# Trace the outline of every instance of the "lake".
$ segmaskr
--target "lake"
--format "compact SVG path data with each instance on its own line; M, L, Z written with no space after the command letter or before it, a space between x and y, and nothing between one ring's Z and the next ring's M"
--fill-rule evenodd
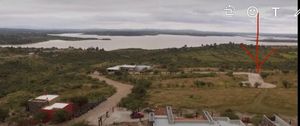
M254 46L255 42L250 40L256 39L254 36L199 36L177 35L166 35L144 36L107 36L91 35L87 35L79 33L66 33L64 34L52 34L50 35L59 36L77 37L84 38L98 38L100 39L105 38L109 38L112 40L87 40L73 41L57 40L53 40L42 42L30 44L14 45L0 45L2 47L22 47L45 48L50 48L54 47L59 48L66 48L70 47L86 49L90 47L94 47L102 48L106 50L112 50L130 48L154 49L173 48L179 48L184 46L191 47L196 47L208 44L222 44L231 42L236 43L253 44ZM289 46L297 46L297 43L281 42L260 42L260 45L268 45ZM288 38L283 38L286 39Z

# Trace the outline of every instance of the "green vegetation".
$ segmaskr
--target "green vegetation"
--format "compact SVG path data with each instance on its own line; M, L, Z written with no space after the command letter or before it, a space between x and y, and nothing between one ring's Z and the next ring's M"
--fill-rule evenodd
M233 110L229 109L226 109L222 114L221 112L221 116L224 117L229 117L231 119L239 119L239 117L235 114Z
M74 96L70 98L70 101L76 105L80 106L79 107L87 103L88 103L88 98L84 96Z
M224 111L229 108L235 111L254 113L280 113L293 116L296 111L296 101L297 73L295 69L297 65L297 48L293 47L284 47L278 48L277 52L263 65L263 72L268 72L269 75L265 77L266 82L275 83L278 88L267 90L248 88L240 88L239 83L245 80L246 77L234 75L230 71L254 71L255 65L253 62L237 44L225 44L223 45L209 45L202 47L172 49L145 50L139 49L126 49L110 51L105 51L98 48L90 48L86 50L69 48L64 50L55 48L47 49L17 48L0 48L0 105L2 109L7 110L15 115L11 115L5 120L12 120L17 121L24 117L28 117L28 113L25 112L26 101L29 99L45 93L54 94L59 94L61 97L60 101L73 101L81 104L101 98L105 99L115 92L114 88L87 75L95 70L105 73L105 68L115 65L122 64L142 64L155 65L155 71L151 74L132 75L120 72L116 75L110 77L116 80L132 83L135 87L129 97L122 100L120 104L133 110L146 106L165 105L173 105L174 107L191 108L195 108L199 109L209 107L217 110ZM191 71L186 72L186 68L215 68L218 70L208 73L199 73ZM200 85L197 81L214 85L208 88L194 88ZM271 47L260 47L261 53L261 57L269 51ZM287 80L292 85L288 88L284 88L283 80ZM255 49L254 46L247 46L253 53ZM224 74L214 73L216 71L224 71ZM182 102L177 102L179 98ZM262 99L255 100L258 97Z
M260 114L261 115L255 115L255 116L251 118L251 123L255 125L255 126L259 126L259 125L261 122L263 118L261 117L264 117Z
M141 80L135 80L137 81L133 84L135 85L133 89L132 88L132 93L127 97L122 99L120 105L121 106L128 108L133 111L139 110L140 108L145 107L144 101L146 97L147 89L151 86L151 82L148 81L144 79L139 79Z
M6 109L0 108L0 122L4 122L7 117L8 117L8 112L10 112Z
M56 110L53 115L53 117L52 122L55 123L61 123L69 119L70 117L70 116L67 111L63 110Z
M44 112L38 112L34 114L33 118L39 122L37 123L43 123L41 122L45 121L46 117L47 119L47 114Z
M27 101L30 99L46 93L51 94L56 94L60 95L60 101L65 102L73 101L81 104L87 102L86 99L90 102L98 100L104 100L115 92L115 89L104 82L99 82L98 79L93 79L87 75L93 70L92 65L95 63L90 63L87 59L84 65L83 62L80 58L85 57L83 56L78 58L78 60L74 60L75 55L65 58L64 56L64 52L60 53L52 52L47 52L47 49L43 50L39 49L27 49L5 48L0 48L0 106L11 113L16 113L13 115L9 113L8 121L17 122L29 117L26 109ZM34 51L35 56L29 55L27 54ZM52 56L64 57L64 58L56 58Z
M297 82L298 82L297 71L293 70L283 70L281 71L267 72L265 72L269 74L264 80L269 83L275 84L277 87L288 88L294 88L298 87Z
M269 75L269 73L265 72L261 72L260 74L263 79L267 78Z
M26 44L33 43L42 42L50 40L66 40L70 41L85 40L95 40L98 38L82 38L72 37L54 36L49 35L47 34L56 33L61 33L57 31L52 31L34 30L25 30L15 29L17 30L11 29L0 29L0 45L7 44L11 45L20 44Z
M198 80L194 82L194 85L198 88L206 86L208 87L212 87L214 84L210 82L206 82L208 83Z

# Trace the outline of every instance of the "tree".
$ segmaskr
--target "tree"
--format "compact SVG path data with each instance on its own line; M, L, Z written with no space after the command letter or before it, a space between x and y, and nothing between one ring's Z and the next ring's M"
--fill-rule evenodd
M71 102L79 106L80 107L83 105L88 103L88 98L85 96L73 96L75 97L71 97L70 100Z
M4 122L7 117L9 116L9 113L8 109L6 109L0 108L0 122Z
M56 123L60 123L65 121L69 119L70 116L67 111L63 110L57 110L56 112L55 110L53 117L52 122Z

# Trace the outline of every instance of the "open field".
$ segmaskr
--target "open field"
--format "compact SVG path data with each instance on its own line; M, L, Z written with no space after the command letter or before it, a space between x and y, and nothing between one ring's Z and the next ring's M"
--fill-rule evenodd
M220 112L230 108L236 111L241 112L255 114L271 114L276 113L284 115L293 116L297 115L297 89L266 89L234 88L226 88L206 89L200 89L182 88L180 89L154 89L149 92L149 99L148 103L151 105L157 106L171 105L178 108L206 109L213 109Z
M297 88L285 88L279 87L271 89L262 89L242 87L239 86L239 82L247 80L247 77L239 75L230 76L223 74L218 74L212 77L188 78L172 78L160 79L165 77L157 76L156 78L148 77L153 79L153 83L147 94L147 98L146 103L152 106L160 106L171 105L178 108L207 109L206 108L213 109L217 111L223 111L229 108L239 112L254 114L271 114L276 113L289 116L296 116L297 108ZM207 86L199 87L195 86L195 81L200 80L207 83L211 82L214 86ZM146 76L142 76L143 78L147 78Z
M291 83L292 85L290 86L295 87L299 86L298 85L297 82L298 84L297 77L297 71L289 71L285 73L286 72L276 71L274 72L270 72L268 76L264 79L265 81L276 85L280 87L283 87L283 84L282 84L284 80L285 80Z

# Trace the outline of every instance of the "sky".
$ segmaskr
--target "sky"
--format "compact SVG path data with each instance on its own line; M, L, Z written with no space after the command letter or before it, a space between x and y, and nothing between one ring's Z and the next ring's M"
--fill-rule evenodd
M193 30L206 31L229 32L255 32L255 17L248 17L247 12L248 7L253 6L257 7L260 13L261 27L261 32L266 33L288 33L297 34L297 19L294 15L297 10L297 0L0 0L0 28L16 28L39 29L164 29ZM229 4L235 8L235 15L231 16L226 16L224 10ZM274 16L274 11L271 7L277 7L281 8L277 12L277 17Z

